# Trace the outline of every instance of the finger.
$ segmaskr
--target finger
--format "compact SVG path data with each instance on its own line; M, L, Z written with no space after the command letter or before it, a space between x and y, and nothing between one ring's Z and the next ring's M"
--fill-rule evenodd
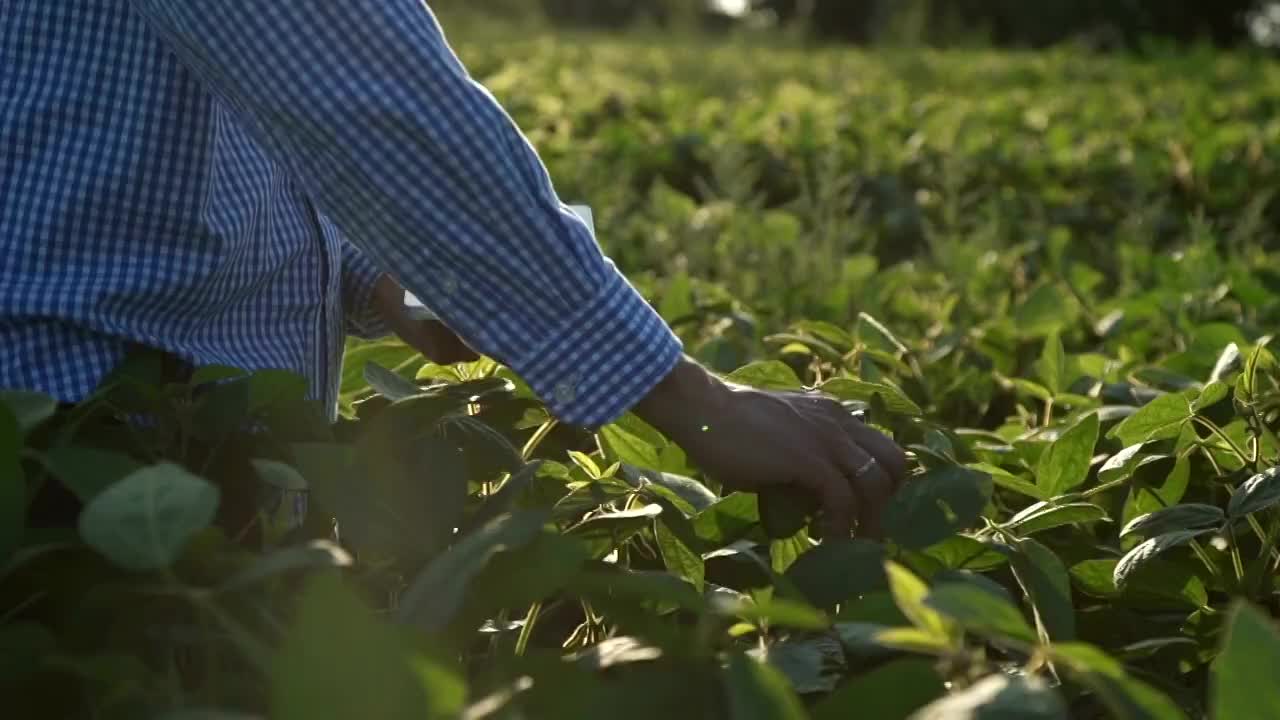
M797 478L796 484L809 490L817 496L822 506L824 538L836 539L849 537L852 530L856 507L856 498L853 490L844 475L837 467L822 462L816 473L804 474Z
M846 413L842 419L842 424L853 441L872 455L896 485L900 485L906 479L908 472L908 464L905 453L895 442L882 433L867 425L860 420Z
M896 488L895 482L884 470L877 459L865 449L846 437L842 447L838 464L855 496L858 516L858 536L878 539L883 537L881 517Z

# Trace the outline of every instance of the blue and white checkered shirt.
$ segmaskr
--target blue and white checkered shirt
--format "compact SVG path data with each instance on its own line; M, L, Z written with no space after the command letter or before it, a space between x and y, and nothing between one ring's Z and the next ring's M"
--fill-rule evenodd
M290 369L310 377L313 395L334 408L345 334L386 334L368 305L374 280L385 269L479 351L510 365L565 422L593 427L622 414L674 366L680 342L596 246L585 224L561 203L534 149L491 95L469 77L422 0L344 0L340 2L281 2L273 0L4 0L0 20L0 387L34 388L70 402L83 398L135 343L163 349L197 364Z

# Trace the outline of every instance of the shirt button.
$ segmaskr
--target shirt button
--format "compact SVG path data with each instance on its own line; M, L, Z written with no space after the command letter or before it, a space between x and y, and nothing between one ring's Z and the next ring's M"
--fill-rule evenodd
M576 389L573 383L565 381L557 384L553 390L555 399L561 404L570 404L576 397Z

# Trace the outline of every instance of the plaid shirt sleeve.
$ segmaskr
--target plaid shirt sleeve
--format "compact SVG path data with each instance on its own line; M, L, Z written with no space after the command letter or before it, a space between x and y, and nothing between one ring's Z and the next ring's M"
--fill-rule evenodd
M488 91L471 78L446 41L434 16L421 0L356 0L316 3L227 0L132 0L132 4L201 80L227 103L268 152L289 169L323 212L373 264L386 269L475 348L514 368L564 423L596 428L626 411L670 371L680 357L680 341L598 248L585 225L557 196L545 168L528 141Z
M344 325L347 333L364 339L378 339L392 334L392 329L373 305L373 294L377 281L385 272L356 246L344 237L342 241L341 278L342 305L344 312Z

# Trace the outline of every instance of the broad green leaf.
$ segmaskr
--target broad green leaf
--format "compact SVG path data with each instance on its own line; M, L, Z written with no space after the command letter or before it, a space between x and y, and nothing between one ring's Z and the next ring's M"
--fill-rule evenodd
M1075 489L1084 483L1088 475L1094 448L1098 438L1099 422L1097 415L1091 413L1060 436L1042 454L1037 465L1037 484L1053 497Z
M1065 376L1067 363L1064 349L1058 332L1053 332L1047 337L1040 357L1035 366L1037 374L1045 388L1049 390L1052 395L1057 395L1065 390L1068 380Z
M1066 525L1079 525L1108 520L1105 510L1097 505L1085 502L1077 502L1060 505L1036 504L1028 507L1011 518L1004 524L1007 528L1021 535L1026 536L1045 530Z
M622 476L638 488L648 485L659 486L672 492L680 500L689 506L689 510L696 513L707 509L719 499L713 492L700 482L691 478L671 473L637 468L626 464L621 466Z
M223 583L223 589L235 589L274 578L297 570L347 567L353 563L352 558L345 550L329 541L316 539L302 545L288 547L259 556L242 570Z
M1057 692L1042 680L1031 676L1015 676L996 674L986 677L958 692L941 698L911 715L907 720L1068 720L1067 707Z
M527 544L538 534L547 518L544 513L533 511L519 511L514 513L501 515L460 540L420 571L403 595L396 613L398 619L430 632L440 630L451 622L463 600L470 580L482 570L492 557L498 553Z
M1204 387L1197 398L1191 405L1192 412L1199 413L1226 398L1230 392L1230 386L1223 382L1219 381L1213 381Z
M851 679L817 704L812 713L813 720L848 720L853 717L862 720L899 720L946 692L942 681L930 660L908 658L893 661Z
M1073 322L1077 313L1076 306L1067 295L1052 283L1044 283L1033 290L1014 311L1013 317L1015 326L1019 334L1024 337L1043 337L1055 332Z
M1128 417L1109 432L1108 437L1116 438L1127 445L1172 438L1177 436L1183 424L1196 415L1190 404L1199 396L1198 391L1190 390L1179 393L1171 393L1159 396Z
M817 607L832 607L853 597L887 587L887 581L884 572L884 551L882 545L864 540L827 540L801 555L785 572L786 577Z
M1188 543L1196 537L1213 531L1213 527L1193 530L1182 530L1174 531L1151 538L1133 548L1117 562L1113 574L1113 578L1118 588L1123 588L1127 577L1149 560L1168 550Z
M1002 598L975 585L955 583L947 583L935 587L923 600L924 604L952 620L967 631L988 637L1014 641L1030 645L1037 644L1037 634L1027 623L1020 612Z
M804 553L814 546L808 535L807 531L803 528L790 537L772 540L769 545L769 552L771 568L775 573L782 574Z
M712 596L711 608L720 615L736 617L753 622L766 622L775 626L788 627L800 630L825 630L831 626L830 619L821 611L802 603L779 598L750 600L744 596L729 597L721 595Z
M970 469L990 476L995 485L1038 500L1048 500L1051 496L1043 489L1033 483L1015 475L1004 469L987 463L970 463L965 466Z
M1126 525L1139 516L1177 505L1185 495L1190 479L1190 459L1185 455L1179 455L1173 463L1173 467L1157 487L1152 481L1149 475L1160 472L1170 458L1166 456L1150 456L1135 466L1128 496L1123 509L1123 521Z
M1169 562L1158 559L1149 560L1126 577L1124 588L1117 588L1114 578L1114 571L1118 561L1108 558L1083 561L1071 567L1069 573L1076 586L1082 593L1096 597L1110 599L1128 598L1141 604L1155 604L1166 606L1171 602L1178 607L1201 608L1209 602L1203 581L1184 564Z
M899 609L912 623L915 627L944 642L949 642L956 637L957 628L952 622L924 602L929 593L929 587L908 569L893 561L885 561L885 571L890 590Z
M1017 542L1009 558L1014 575L1032 607L1038 630L1053 642L1072 641L1076 635L1076 619L1072 599L1072 591L1068 572L1056 553L1033 539L1024 539Z
M1174 506L1136 517L1121 530L1120 537L1134 535L1149 538L1176 531L1187 530L1209 529L1217 527L1225 520L1225 515L1221 509L1215 506L1195 503L1188 503Z
M1109 709L1114 717L1138 720L1185 720L1186 716L1167 696L1143 682L1128 675L1121 664L1093 646L1081 643L1058 643L1050 648L1051 657L1062 667L1066 668L1076 681L1093 691Z
M673 573L689 581L699 592L703 591L705 582L705 569L703 559L685 544L666 524L666 513L661 517L657 518L654 526L655 538L665 566Z
M1052 400L1054 394L1047 388L1040 384L1024 378L1012 378L1009 381L1016 390L1022 394L1029 396L1046 403Z
M250 461L261 480L266 483L281 490L290 491L305 491L308 487L306 481L298 471L292 466L282 462L260 458L255 458Z
M1280 467L1266 470L1253 476L1240 485L1228 503L1228 514L1234 520L1273 506L1280 501Z
M883 520L888 536L905 548L920 549L930 546L973 524L981 514L992 493L992 481L989 475L958 466L950 466L932 470L905 483L887 506Z
M101 492L84 507L79 519L79 533L86 543L118 566L129 570L146 571L166 568L176 560L191 537L211 524L218 506L220 493L217 487L177 465L162 463L137 470Z
M783 674L794 691L801 695L827 694L834 690L844 672L844 653L840 641L828 634L804 636L794 636L749 652L752 657L763 660Z
M1223 720L1270 720L1280 717L1280 695L1276 686L1276 671L1280 666L1280 630L1274 621L1246 602L1238 602L1232 609L1219 656L1213 664L1210 694L1213 718Z
M778 390L802 390L804 386L790 366L780 361L770 360L754 362L740 368L725 376L725 380L734 383L763 389Z
M1131 475L1134 469L1143 458L1139 453L1146 443L1137 443L1126 447L1108 458L1098 470L1098 478L1101 483L1107 483Z
M45 467L83 502L88 502L103 490L141 467L142 464L125 454L81 446L66 446L48 449L43 456Z
M807 716L802 703L789 686L785 677L775 669L765 664L754 661L736 652L730 657L728 666L723 672L723 683L727 702L728 718L732 720L804 720Z
M954 535L919 552L950 570L966 570L978 572L994 569L1007 563L1006 557L990 543L981 541L965 535Z
M917 417L923 415L923 410L899 388L886 382L877 382L841 377L826 381L818 388L823 392L843 400L852 400L869 402L875 397L880 397L889 411L897 414Z
M7 407L16 420L20 433L24 434L29 432L53 416L57 409L57 400L41 393L22 390L0 390L0 407Z
M27 510L27 493L26 482L21 462L22 437L17 419L6 407L0 406L0 563L4 562L22 543Z
M365 381L379 394L394 402L422 394L423 390L414 381L407 379L371 360L365 363L363 374Z
M858 312L858 334L860 339L867 340L863 333L863 327L869 328L873 334L884 341L886 349L890 349L897 353L904 354L908 353L908 349L903 342L899 340L885 324L866 312Z
M616 423L602 427L597 435L606 458L611 462L617 461L643 469L661 470L661 461L659 455L659 447Z
M720 499L694 517L692 521L694 530L698 537L709 544L718 547L730 544L747 534L759 521L756 495L746 493L733 493Z
M667 572L647 571L635 571L609 566L609 570L600 570L583 572L568 584L567 589L590 599L595 603L603 605L607 601L621 602L638 607L678 608L697 613L706 609L707 601L688 581ZM713 607L730 616L747 602L736 594L732 600L718 599Z
M455 717L465 702L465 684L457 670L438 660L414 653L411 636L379 620L336 575L325 573L312 580L303 592L296 618L286 635L272 668L271 717L283 720L345 720L358 717L414 720Z

